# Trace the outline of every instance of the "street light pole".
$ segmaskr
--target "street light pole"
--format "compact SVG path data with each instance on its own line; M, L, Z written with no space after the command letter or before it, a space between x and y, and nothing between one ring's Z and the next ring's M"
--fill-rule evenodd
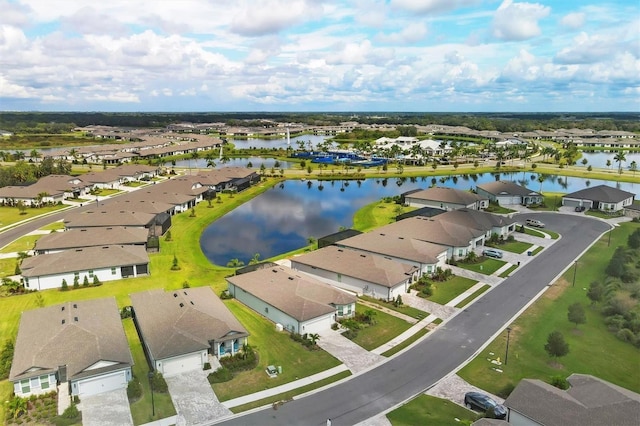
M508 358L508 354L510 337L511 328L509 327L506 328L507 332L507 339L505 356L504 365L507 365Z
M154 374L151 370L148 374L149 383L151 392L152 412L152 417L155 417L155 408L154 399L153 384L153 380Z
M611 246L610 245L611 239L611 235L613 228L614 227L612 227L609 232L608 235L608 240L607 247Z
M577 261L578 260L574 261L574 268L573 281L572 286L575 287L576 276L577 268Z

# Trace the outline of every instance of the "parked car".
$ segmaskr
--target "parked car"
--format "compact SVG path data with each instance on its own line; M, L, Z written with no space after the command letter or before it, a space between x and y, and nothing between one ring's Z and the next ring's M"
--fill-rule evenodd
M465 406L470 409L481 411L486 413L488 410L493 409L493 413L496 419L505 419L507 412L504 406L499 404L493 399L487 395L479 392L469 392L465 394L464 401Z
M546 225L542 222L536 219L527 219L526 221L526 225L540 228L544 228L545 226Z
M482 254L487 257L498 258L498 259L503 257L503 252L499 250L491 248L487 248L483 250Z
M586 207L584 206L576 206L575 208L575 212L584 212L586 209Z

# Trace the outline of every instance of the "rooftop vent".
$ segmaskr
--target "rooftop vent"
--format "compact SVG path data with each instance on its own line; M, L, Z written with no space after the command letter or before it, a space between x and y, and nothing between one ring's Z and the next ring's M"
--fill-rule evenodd
M290 276L289 278L288 276L288 279L293 281L294 279L294 278Z
M74 321L77 322L78 322L78 317L76 317L78 316L74 317Z
M65 306L62 306L61 309L61 311L64 311L65 310Z
M189 304L194 305L194 302L192 301L189 302L191 303Z
M181 308L184 307L184 303L181 302L179 305Z
M62 319L61 324L64 325L66 321L65 319Z
M77 309L77 304L73 304L73 308Z
M359 257L366 258L366 255L362 254L359 255L361 256Z
M178 295L176 294L178 293L175 293L173 295L175 299Z

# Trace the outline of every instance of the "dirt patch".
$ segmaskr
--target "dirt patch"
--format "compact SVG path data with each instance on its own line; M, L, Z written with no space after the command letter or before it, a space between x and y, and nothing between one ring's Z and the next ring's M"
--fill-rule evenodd
M583 331L581 329L575 328L571 330L571 333L576 336L581 336L583 335Z
M543 295L544 299L554 300L558 299L571 284L564 278L560 278L552 284Z
M553 360L547 363L552 368L557 370L561 370L565 368L564 367L563 364L562 364L556 360Z

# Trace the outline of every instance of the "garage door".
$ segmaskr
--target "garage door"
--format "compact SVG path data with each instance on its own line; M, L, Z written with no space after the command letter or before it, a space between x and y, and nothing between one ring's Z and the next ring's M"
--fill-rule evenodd
M96 377L78 380L78 392L80 396L87 396L118 389L122 389L127 387L126 372L123 371L113 373L99 376Z
M200 353L196 353L166 360L162 361L162 366L159 370L161 371L164 376L168 376L178 374L183 372L190 371L204 368L201 362Z
M304 322L304 330L300 330L300 334L312 334L326 332L331 329L330 328L333 321L333 313L331 316L322 318L314 321Z
M580 200L565 198L563 198L562 202L563 206L571 207L575 207L580 205Z

